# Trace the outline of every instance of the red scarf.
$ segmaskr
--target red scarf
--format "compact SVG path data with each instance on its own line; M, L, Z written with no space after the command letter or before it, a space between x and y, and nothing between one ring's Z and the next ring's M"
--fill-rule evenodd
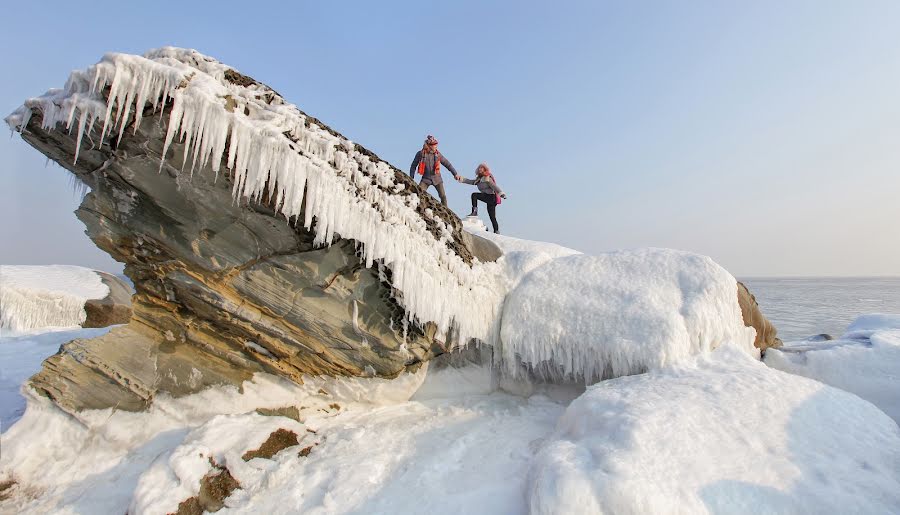
M439 152L436 148L433 153L435 157L434 170L435 175L440 175L441 157ZM427 152L423 151L422 157L418 166L418 173L423 176L425 172L425 157Z

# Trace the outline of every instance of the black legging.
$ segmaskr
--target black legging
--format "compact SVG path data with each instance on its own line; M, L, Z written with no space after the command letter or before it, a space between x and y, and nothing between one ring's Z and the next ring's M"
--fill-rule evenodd
M484 193L472 193L471 197L472 207L473 211L477 209L477 201L483 201L487 206L488 213L493 227L493 231L497 233L499 229L498 223L496 217L496 208L497 204L496 199L496 195Z

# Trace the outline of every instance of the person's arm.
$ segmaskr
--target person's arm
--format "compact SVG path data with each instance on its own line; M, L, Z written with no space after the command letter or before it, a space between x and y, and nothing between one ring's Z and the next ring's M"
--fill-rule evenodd
M441 156L440 160L441 164L451 171L452 175L455 177L459 176L457 172L451 163L441 154Z
M464 177L458 175L460 182L467 184L473 185L476 184L476 180L474 179L468 179Z
M416 154L412 163L410 167L409 174L410 178L415 178L415 173L418 166L422 158L422 152L420 149Z
M491 177L491 181L494 191L502 197L505 198L506 196L505 192L500 188L496 181L493 177Z

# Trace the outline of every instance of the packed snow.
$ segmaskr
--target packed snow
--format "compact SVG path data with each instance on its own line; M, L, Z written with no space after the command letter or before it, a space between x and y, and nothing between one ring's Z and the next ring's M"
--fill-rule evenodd
M756 353L753 343L755 332L744 325L737 299L736 279L708 257L667 249L641 249L606 253L597 256L575 255L555 259L528 272L507 297L503 306L500 353L513 372L519 362L527 363L543 375L583 380L589 384L599 379L646 372L713 349L727 342L732 342L751 354Z
M900 424L900 315L871 314L858 317L848 328L846 332L840 339L814 342L810 341L786 342L783 348L766 350L765 364L777 369L811 378L855 394L873 403Z
M36 329L57 328L69 328L80 326L87 317L83 306L88 299L100 299L108 295L109 290L95 271L84 267L64 265L36 266L0 265L0 336L8 336L28 332Z
M705 355L650 373L605 381L592 386L568 407L551 438L542 446L531 466L528 497L530 513L867 513L900 513L900 431L895 422L869 403L834 387L768 368L731 343Z

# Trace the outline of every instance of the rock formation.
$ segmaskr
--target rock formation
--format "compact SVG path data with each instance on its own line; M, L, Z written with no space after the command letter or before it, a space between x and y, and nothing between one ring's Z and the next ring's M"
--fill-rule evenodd
M394 377L448 351L449 347L496 334L502 295L485 279L497 273L500 249L489 241L464 232L460 220L402 172L289 103L269 87L194 51L166 48L139 57L112 53L87 70L73 72L65 88L28 101L6 121L30 144L92 188L76 212L94 243L125 265L125 272L135 285L130 322L98 338L68 342L31 380L31 386L69 412L95 408L144 409L161 392L179 397L219 383L238 385L259 371L301 381L304 374ZM741 302L747 324L761 329L759 340L768 346L775 334L751 297ZM113 299L89 306L91 323L120 319L125 313Z
M131 322L99 338L72 341L45 362L43 370L31 379L31 385L69 411L93 408L143 409L158 391L180 396L213 384L239 384L261 370L300 381L303 373L392 377L446 351L446 333L433 323L409 323L399 293L392 284L393 268L376 262L367 268L360 249L361 242L336 234L330 247L316 240L316 232L302 223L305 212L288 221L273 195L234 198L235 171L208 163L191 171L181 169L182 162L190 163L189 142L167 142L167 113L148 105L140 110L141 119L113 110L112 119L124 115L122 139L104 138L98 122L84 129L84 137L45 120L52 106L32 103L20 129L23 139L92 188L76 212L94 243L125 265L125 272L135 284ZM493 244L464 233L457 217L427 194L421 194L409 177L357 144L351 155L362 171L389 172L398 197L416 195L413 206L434 245L442 245L468 267L480 251L483 261L494 260L500 253ZM260 97L259 103L284 103L274 91L228 68L223 80ZM88 306L91 324L125 315L113 299ZM317 120L300 114L308 129L346 140ZM96 93L112 103L110 86ZM111 297L119 298L120 290L111 285ZM283 137L286 144L297 137L287 132ZM162 108L173 109L171 98ZM220 99L228 107L231 97Z

